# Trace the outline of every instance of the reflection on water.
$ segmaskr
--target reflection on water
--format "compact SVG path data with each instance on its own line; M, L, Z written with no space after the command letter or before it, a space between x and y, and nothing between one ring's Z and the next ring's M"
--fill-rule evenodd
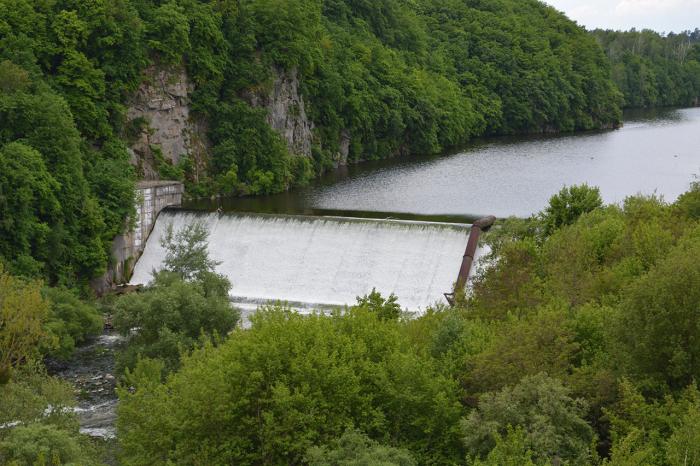
M542 209L551 195L566 185L585 183L599 186L606 202L619 202L629 195L656 193L671 201L687 189L695 174L700 172L700 108L686 109L637 110L626 114L624 127L618 130L551 136L528 136L479 140L458 151L438 157L414 157L365 163L341 169L318 180L313 186L274 196L223 200L220 206L225 210L275 213L388 217L409 219L462 222L484 214L527 216ZM216 209L218 204L207 201L188 204L188 208Z

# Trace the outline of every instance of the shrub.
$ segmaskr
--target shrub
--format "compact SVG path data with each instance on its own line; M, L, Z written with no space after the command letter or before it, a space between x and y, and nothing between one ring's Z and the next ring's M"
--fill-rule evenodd
M309 466L363 466L367 465L386 466L416 466L416 462L407 450L382 445L370 439L360 432L349 429L338 439L323 447L313 447L306 453L306 460Z
M565 187L557 194L551 197L549 201L549 206L540 215L547 235L551 234L556 230L563 226L572 224L578 218L583 214L599 208L603 205L599 189L585 184Z
M65 359L71 356L76 346L83 342L90 336L100 333L103 326L103 318L95 307L82 301L70 290L59 288L45 288L42 293L46 300L50 303L48 316L44 324L44 328L49 337L53 340L50 346L44 348L44 352L56 357Z
M91 451L79 438L79 434L72 434L53 425L31 424L31 425L15 427L10 432L0 443L0 458L5 465L12 466L42 466L47 465L84 466L96 465L100 463L95 460Z

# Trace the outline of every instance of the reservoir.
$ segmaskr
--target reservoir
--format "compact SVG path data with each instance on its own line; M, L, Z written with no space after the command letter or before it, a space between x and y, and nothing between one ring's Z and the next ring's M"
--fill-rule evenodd
M617 130L549 136L506 137L475 141L466 147L438 157L411 157L375 162L366 162L339 170L322 178L312 186L279 195L226 200L221 203L223 210L292 214L386 217L467 223L477 217L489 214L499 216L528 216L543 209L550 196L566 185L586 183L600 187L602 196L607 203L617 203L634 194L656 194L671 202L686 190L700 171L700 108L627 111L624 126ZM219 206L209 201L189 203L190 208L213 210Z

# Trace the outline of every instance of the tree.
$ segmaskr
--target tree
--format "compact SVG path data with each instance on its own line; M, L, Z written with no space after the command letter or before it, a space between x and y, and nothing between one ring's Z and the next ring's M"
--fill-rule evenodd
M700 181L692 183L690 190L682 194L675 203L675 207L685 216L695 219L700 219Z
M666 449L666 453L668 462L673 465L700 465L700 405L691 405L683 417L680 425L676 427L667 442Z
M498 328L498 333L482 351L466 360L466 372L462 377L465 385L469 391L478 393L497 390L517 384L524 377L538 375L545 367L550 376L563 378L568 376L577 361L579 345L567 316L568 312L563 306L554 304L550 307L540 309L531 316L518 319L510 319Z
M697 37L690 30L666 35L649 30L614 31L597 29L591 32L605 51L613 67L613 77L618 87L624 94L624 103L626 107L692 106L700 93L700 80L697 73L700 68L700 47Z
M44 323L44 330L51 341L47 347L43 348L44 352L56 357L65 359L70 357L77 346L85 341L88 337L101 333L103 326L103 319L97 309L92 305L81 301L75 293L66 289L56 288L44 288L42 295L50 303L49 310Z
M202 222L193 222L186 225L175 234L172 224L168 225L165 233L160 240L161 245L165 250L165 256L163 262L165 270L175 274L183 280L188 281L198 278L207 273L214 273L215 267L221 263L209 258L208 249L208 241L209 231Z
M398 302L398 297L392 293L388 298L384 299L379 292L373 289L372 292L362 297L356 297L357 302L356 307L362 308L374 313L382 320L397 320L401 315L402 310Z
M93 450L84 440L73 434L51 425L33 424L32 425L15 427L4 439L0 440L0 458L4 464L15 466L45 465L56 464L94 466L100 465Z
M465 434L465 442L470 455L485 458L496 446L497 435L506 435L509 428L521 429L525 436L525 447L531 451L535 462L550 462L556 458L575 464L590 464L594 454L590 448L594 438L594 433L584 418L587 406L583 400L571 398L568 391L557 379L553 379L543 374L523 378L515 387L507 387L498 392L485 395L480 399L478 409L471 413L463 422L463 430Z
M182 59L183 55L187 53L190 48L189 33L189 25L185 10L175 1L168 1L159 6L154 12L151 23L148 26L148 46L159 55L164 62L172 64L178 64Z
M237 324L239 317L238 311L232 307L228 294L230 287L226 279L222 279L214 274L208 274L202 278L192 281L186 281L171 273L161 271L150 286L143 292L122 297L114 306L114 327L128 339L126 348L119 353L117 360L119 372L135 367L139 358L145 357L164 359L167 373L178 368L181 352L189 351L197 346L202 338L208 339L226 336Z
M115 305L114 318L115 328L129 339L127 347L119 356L118 365L121 370L135 367L139 358L143 357L164 359L167 372L179 368L180 353L194 349L201 339L209 339L226 336L236 325L239 318L239 312L231 306L229 295L232 286L226 277L213 272L217 262L210 259L208 253L208 231L200 222L187 225L174 234L171 224L162 239L162 244L166 251L163 270L155 273L153 282L143 292L122 297Z
M563 226L570 225L583 214L599 208L603 205L598 187L589 187L587 184L565 187L557 194L551 197L548 206L544 212L540 213L540 216L544 225L545 234L549 235Z
M55 240L55 233L51 227L57 224L62 216L61 207L56 197L59 185L48 170L41 155L35 150L21 143L11 143L0 147L0 211L6 213L0 220L0 256L4 256L18 273L31 276L41 274L44 264L54 252L52 244Z
M32 272L41 274L51 284L73 285L78 283L85 284L96 275L104 271L107 261L107 243L102 236L106 228L96 196L91 192L85 176L80 134L76 128L67 104L62 98L45 85L37 85L29 92L0 93L0 119L7 123L0 130L0 145L11 144L12 155L21 155L18 171L22 166L36 168L34 186L38 188L38 199L26 198L24 210L3 215L3 222L37 216L42 228L49 230L48 239L38 249L33 259L39 263ZM51 177L46 176L37 160L37 152ZM31 147L35 152L30 153L16 144L20 139L23 146ZM21 254L23 250L14 250L8 259L14 259L16 254ZM44 203L43 211L35 203ZM16 171L9 172L10 182ZM6 240L4 234L0 239L0 244ZM61 209L56 209L52 197ZM13 233L8 238L15 238Z
M603 464L611 466L637 464L667 466L698 464L699 459L698 438L700 427L698 416L700 409L700 393L695 385L689 386L683 390L661 398L645 398L637 386L627 379L621 379L619 386L619 393L615 402L606 408L606 413L611 423L612 437L613 441L610 458Z
M533 458L534 454L527 444L527 436L522 428L515 429L509 427L505 436L499 434L495 434L495 446L483 461L477 457L472 459L471 464L475 466L535 466L536 464L545 465L549 463L545 462L535 463Z
M696 228L687 235L686 239L676 246L645 275L641 276L627 291L621 304L613 335L620 344L618 353L626 372L638 380L645 380L652 384L665 384L674 389L683 388L700 377L700 348L694 343L700 336L700 318L697 311L700 305L700 265L696 259L700 253L700 238Z
M399 322L379 320L376 315L361 309L351 309L344 313L304 316L282 308L260 309L252 319L252 329L236 331L218 347L208 345L185 358L179 371L172 374L164 385L160 384L159 368L140 363L127 382L136 390L120 390L118 430L126 464L147 464L156 456L164 461L190 463L196 460L212 464L296 464L301 462L311 447L326 444L340 437L349 426L356 426L377 441L409 450L419 464L457 462L463 458L458 431L460 411L455 382L441 375L432 360L415 353L404 342Z
M42 326L43 321L49 312L49 303L41 296L41 284L37 282L28 282L12 276L5 272L0 263L0 385L8 383L10 379L15 366L25 363L36 355L38 344L45 336Z

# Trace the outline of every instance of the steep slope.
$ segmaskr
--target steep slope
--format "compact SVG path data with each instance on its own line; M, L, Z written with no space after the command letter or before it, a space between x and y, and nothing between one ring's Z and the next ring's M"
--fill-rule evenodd
M533 132L550 132L612 127L620 122L620 97L611 80L608 61L592 37L555 10L535 0L144 0L0 0L0 82L2 86L0 148L18 141L37 151L50 171L58 160L83 181L71 184L80 188L57 200L67 210L53 216L42 212L39 198L27 208L2 214L8 226L27 219L67 236L55 241L88 244L84 238L100 238L101 247L91 247L74 258L67 251L50 267L23 260L47 249L45 235L29 233L0 248L6 261L34 274L66 279L77 274L96 275L105 268L110 236L118 232L132 206L133 175L126 165L130 159L141 177L186 179L191 196L273 193L306 183L316 175L339 164L411 153L436 153L482 135ZM24 128L42 128L41 96L50 95L45 101L76 137L54 139L53 148L26 136ZM77 220L75 204L87 210ZM70 151L71 159L53 153Z

